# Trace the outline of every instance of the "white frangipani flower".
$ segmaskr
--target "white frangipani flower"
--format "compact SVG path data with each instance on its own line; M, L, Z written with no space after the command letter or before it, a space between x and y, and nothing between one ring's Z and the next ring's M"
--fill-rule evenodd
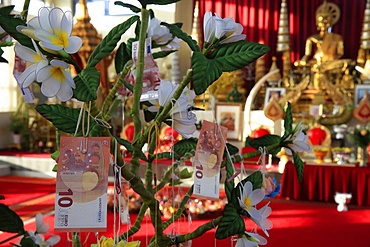
M258 211L262 217L261 219L252 219L263 231L266 235L266 236L270 236L269 235L267 231L268 229L269 231L272 227L272 222L268 219L266 218L271 214L272 210L271 207L267 206L269 205L269 201L266 205L259 209L258 210Z
M293 133L286 138L285 141L290 142L287 144L293 151L298 152L312 152L312 148L308 143L308 139L307 135L303 132L303 126L301 126L300 124L294 129ZM285 152L289 155L292 155L291 149L285 148Z
M160 20L156 18L153 18L149 20L148 31L147 33L149 38L150 36L153 42L154 40L156 44L159 45L164 45L171 41L173 38L173 37L168 28L165 26L160 25L161 21Z
M185 137L188 137L195 132L196 128L195 124L197 120L196 116L193 112L189 111L189 107L193 106L195 95L194 91L187 88L185 88L180 96L177 101L174 101L172 110L170 112L171 119L166 119L169 121L173 121L173 128L180 134ZM148 108L149 111L154 112L158 112L160 106L164 106L172 100L174 94L178 87L178 85L174 85L171 81L166 80L162 80L159 87L158 92L158 99L149 101L153 105Z
M206 12L204 15L203 27L204 35L204 42L209 43L211 42L215 35L216 26L214 17L211 12Z
M47 233L50 228L50 227L49 223L45 222L43 222L44 217L41 213L37 213L39 214L36 214L35 219L36 217L36 233L43 234Z
M249 181L247 181L244 185L242 189L240 186L240 198L238 198L240 206L240 207L248 212L252 219L259 220L263 219L260 213L254 206L263 200L265 195L264 191L261 189L257 189L253 190L253 184Z
M184 137L186 138L190 138L192 134L196 131L196 127L195 125L197 121L196 115L192 112L188 111L183 111L185 112L180 112L173 114L173 128L180 134Z
M241 33L243 32L243 26L239 23L237 23L237 26L233 33L220 41L221 44L236 42L242 40L244 40L246 37L246 35Z
M180 44L179 44L182 40L176 37L171 41L171 42L164 46L160 46L161 50L179 50L180 48Z
M225 18L223 19L216 15L215 22L216 20L216 25L215 36L216 38L221 39L225 36L227 37L234 33L238 26L236 22L231 18Z
M235 247L257 247L260 245L265 245L267 244L267 240L263 237L258 234L249 232L246 232L244 233L250 236L248 237L244 235L242 238L238 238L237 242Z
M15 44L14 48L16 55L26 62L31 63L18 78L18 80L22 87L25 88L31 85L36 79L37 69L40 69L45 67L48 66L48 61L46 57L40 52L37 46L33 40L31 39L33 43L36 50L36 51L33 50L18 43Z
M56 51L63 50L70 54L76 53L80 49L82 45L82 39L77 36L70 36L73 28L73 14L69 11L63 12L63 10L59 8L54 8L50 10L47 19L45 15L40 15L39 18L41 29L35 29L35 35L41 42L39 44L47 49ZM49 27L51 27L52 32L50 32Z
M244 40L247 36L244 34L242 34L243 30L243 26L239 23L237 23L231 18L225 18L223 19L215 13L214 17L211 12L206 12L204 16L204 23L203 27L204 31L204 43L208 43L212 42L215 37L220 41L220 44L230 43L232 42L236 42L240 40Z
M47 247L55 245L60 241L61 237L58 235L51 235L46 241L44 237L45 236L38 234L34 234L31 230L30 233L30 237L35 243L37 245L41 247Z
M167 104L172 98L174 94L178 87L179 86L174 84L170 81L166 80L161 80L160 85L158 91L158 99L149 101L154 106L150 106L148 109L152 112L156 112L158 111L160 106L163 106ZM188 107L193 105L194 99L196 95L195 94L193 90L189 90L188 88L185 88L182 93L178 99L174 104L170 114L173 113L184 112L188 110Z
M38 70L37 77L37 81L42 82L41 91L45 96L50 98L56 96L60 101L64 102L72 98L73 94L72 88L75 88L75 84L71 75L71 74L66 71L67 67L68 69L68 64L60 60L55 59L50 61L50 65Z
M20 32L36 40L40 41L40 45L46 50L55 51L65 50L67 53L72 54L77 52L81 48L82 44L82 39L77 36L70 36L72 31L73 25L73 16L72 12L68 11L64 12L61 8L53 8L51 9L44 7L39 10L39 16L32 19L28 22L27 27L23 26L18 26L17 29Z
M16 27L16 30L21 33L31 38L31 39L39 41L39 40L35 35L35 29L42 29L41 24L39 20L39 16L40 16L43 16L42 19L48 18L49 12L50 12L50 8L46 7L41 7L38 12L38 14L40 15L31 19L27 22L27 26L23 26L21 25ZM52 32L50 25L48 27L49 22L45 22L47 23L42 23L44 27L48 32Z

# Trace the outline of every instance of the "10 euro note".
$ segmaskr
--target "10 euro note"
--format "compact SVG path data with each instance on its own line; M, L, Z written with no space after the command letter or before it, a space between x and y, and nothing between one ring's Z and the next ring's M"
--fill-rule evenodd
M56 186L55 213L55 218L54 225L55 231L63 232L76 231L106 231L107 223L107 202L108 174L110 154L110 141L109 137L61 137L60 148L60 155L58 159L58 168Z
M218 199L219 197L220 169L226 143L227 135L227 128L216 123L209 122L204 119L200 132L196 149L196 153L193 160L194 176L194 188L193 195L198 198L213 199Z

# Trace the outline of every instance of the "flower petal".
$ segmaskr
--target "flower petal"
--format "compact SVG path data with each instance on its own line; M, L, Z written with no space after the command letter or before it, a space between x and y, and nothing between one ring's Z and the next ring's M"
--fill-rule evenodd
M73 91L72 88L67 84L69 83L62 83L58 92L56 95L56 96L60 101L65 102L71 99L73 95Z
M257 190L253 190L249 195L249 197L252 202L251 206L252 205L255 205L262 201L264 199L265 193L262 189L255 189Z
M257 222L256 223L262 220L262 216L258 210L256 208L252 207L248 210L247 211L250 215L253 221Z
M26 68L26 69L18 78L17 80L18 82L22 87L23 88L25 88L31 85L36 79L36 73L35 68L36 70L36 64L33 64Z
M72 12L68 11L66 11L63 16L63 17L61 21L61 29L65 31L69 37L71 35L73 26L73 17Z
M44 30L51 33L52 31L51 24L50 26L49 18L50 8L46 7L43 7L39 9L38 17L39 27Z
M16 43L14 47L14 50L18 57L19 57L23 60L34 63L38 61L36 59L35 57L39 56L38 55L35 51L27 47L20 44L21 43Z
M48 18L49 23L50 21L50 25L53 31L62 29L62 25L61 25L64 14L63 10L57 7L52 9L51 8Z
M253 189L253 184L249 181L248 181L244 184L243 189L243 195L246 194L244 195L249 196L250 192L251 193Z
M58 235L53 235L46 240L48 241L45 241L48 246L51 246L57 244L61 239L62 238Z
M69 39L68 45L69 46L65 47L65 51L70 54L73 54L77 52L81 48L82 44L82 39L80 37L74 36L70 36Z
M50 77L50 78L46 79L48 80L43 81L42 85L41 86L41 90L42 94L49 98L52 97L56 96L59 91L61 87L61 83L58 81L57 81Z
M49 78L51 76L51 72L50 71L52 67L50 64L49 66L47 66L38 70L37 74L36 79L38 82L42 82Z

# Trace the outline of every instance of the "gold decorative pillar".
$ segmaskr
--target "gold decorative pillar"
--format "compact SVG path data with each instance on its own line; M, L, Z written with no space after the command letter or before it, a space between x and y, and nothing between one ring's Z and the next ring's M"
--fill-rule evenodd
M283 52L282 61L283 59L283 79L284 87L288 87L293 85L289 85L289 78L291 70L290 44L290 37L289 26L288 13L286 0L282 0L279 18L279 24L277 42L277 52Z
M358 57L357 61L359 65L360 66L364 66L366 60L369 59L370 41L370 0L367 0L367 1L364 14L363 26L362 30L361 37L360 49L358 53Z

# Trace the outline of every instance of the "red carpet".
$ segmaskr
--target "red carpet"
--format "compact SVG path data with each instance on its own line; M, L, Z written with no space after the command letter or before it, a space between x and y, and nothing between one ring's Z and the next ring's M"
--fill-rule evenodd
M270 235L267 246L280 247L310 247L314 246L335 247L360 246L365 247L370 246L367 233L370 228L370 207L349 206L349 212L338 212L336 209L336 204L291 201L287 201L280 199L272 199L271 204L273 211L269 218L273 223L273 228L269 232ZM152 235L152 225L144 219L141 229L133 239L142 241L142 246L146 246L146 242L151 239L147 235ZM193 246L215 246L214 231L210 231L205 235L200 238L193 241ZM206 221L195 221L190 225L186 222L176 224L176 229L181 232L190 229L194 229ZM81 237L84 241L83 246L89 247L91 243L95 243L95 235L92 233L87 236L84 232ZM68 241L66 233L57 233L62 236L62 240L56 247L72 246ZM231 239L216 241L216 246L231 246ZM108 221L108 225L113 225L113 215L109 214ZM49 223L53 226L53 216L45 217ZM106 233L100 233L99 236L103 235L112 236L112 228ZM27 229L34 229L34 223L27 225ZM121 230L126 229L122 225ZM173 230L170 226L169 231Z
M55 178L38 178L24 177L8 176L0 177L0 195L2 195L6 198L0 202L9 206L18 204L22 202L29 201L29 200L38 198L55 192Z
M348 212L338 212L336 209L336 204L328 203L321 203L302 201L288 201L281 199L272 199L270 204L273 211L269 218L273 223L273 229L269 230L270 237L267 238L268 242L267 246L280 247L310 247L314 246L335 247L359 246L364 247L370 246L367 234L370 228L370 207L361 207L350 204ZM24 192L19 193L22 198L18 200L23 203L11 206L20 214L27 219L38 212L44 212L53 210L54 197L53 190L40 191L38 187L48 187L45 180L38 180L42 185L37 187L30 179L25 179L24 183L18 182L15 183L21 191L25 188L29 191L35 190L44 195L39 198L32 196L27 200L23 200L28 193ZM232 246L230 239L215 242L214 233L214 229L198 239L194 240L192 246L199 246L203 247L210 246ZM133 239L142 241L142 246L146 246L146 242L150 241L150 237L153 233L153 229L149 220L144 219L142 226L140 230ZM193 220L192 224L187 223L185 218L181 220L184 222L175 224L177 232L184 232L195 229L200 225L207 221L199 221ZM89 234L83 233L82 238L84 243L83 246L90 247L90 244L96 242L96 238L93 233ZM110 227L107 233L100 233L99 236L104 235L109 237L113 235L113 213L108 214L108 224ZM66 233L57 233L62 236L62 240L56 247L62 247L71 246ZM12 184L7 183L5 188L1 185L0 190L9 193L8 189L12 189ZM53 231L53 214L45 218L52 227L51 231ZM27 230L35 229L34 221L26 225ZM10 235L0 233L0 241ZM248 219L248 228L253 227ZM167 231L171 232L174 228L170 226ZM125 230L127 226L121 226L121 231ZM11 246L9 243L1 246ZM0 177L0 182L5 183L2 179ZM19 184L27 184L24 187ZM4 179L10 181L9 177ZM18 201L14 197L13 201ZM136 216L132 215L132 220ZM28 186L36 186L32 188Z

